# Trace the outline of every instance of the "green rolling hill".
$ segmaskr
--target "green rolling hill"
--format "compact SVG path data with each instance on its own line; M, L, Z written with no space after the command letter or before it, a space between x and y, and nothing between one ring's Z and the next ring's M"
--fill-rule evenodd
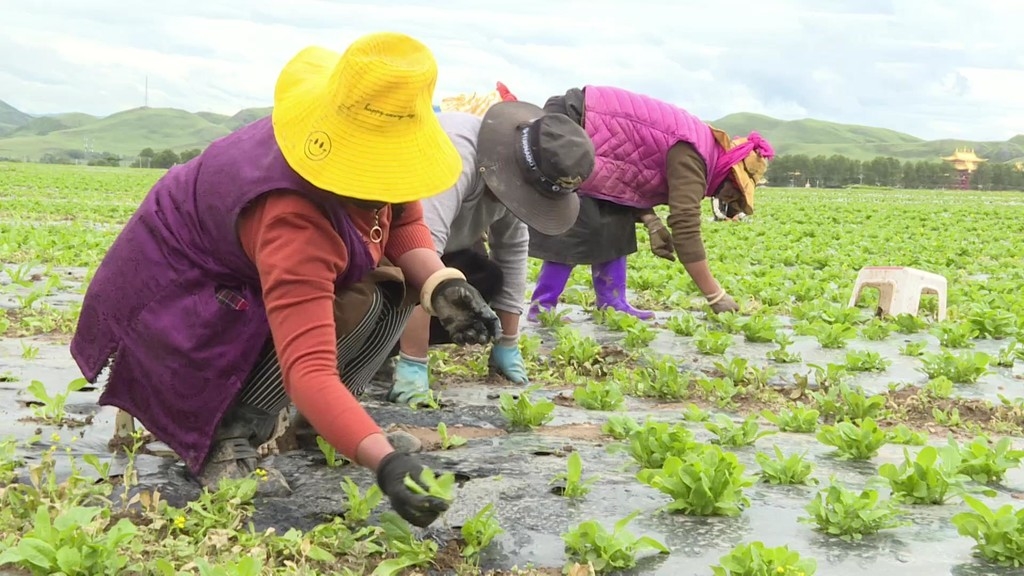
M0 137L4 136L19 127L31 121L32 117L20 111L0 99Z
M87 143L93 152L108 152L125 156L134 156L144 148L182 150L200 148L242 126L270 113L270 107L245 109L231 116L208 112L196 112L167 108L136 108L101 118L79 113L71 113L34 117L0 101L0 157L38 159L46 153L61 155L70 150L83 150ZM993 162L1020 161L1024 156L1024 134L1003 142L971 142L952 139L929 141L888 129L835 123L811 119L786 121L751 113L736 113L710 123L736 136L756 129L771 141L779 154L839 155L865 160L880 156L890 156L902 160L936 160L962 146L973 147L978 155Z
M1005 162L1021 158L1024 154L1024 135L1018 135L1005 142L978 142L950 139L928 141L906 134L882 128L834 123L810 119L786 121L751 113L736 113L710 123L716 127L726 131L731 135L744 135L752 130L757 130L774 145L778 154L805 154L810 156L840 154L854 159L869 160L878 156L888 156L903 160L937 160L952 153L957 147L972 147L979 156L994 162Z

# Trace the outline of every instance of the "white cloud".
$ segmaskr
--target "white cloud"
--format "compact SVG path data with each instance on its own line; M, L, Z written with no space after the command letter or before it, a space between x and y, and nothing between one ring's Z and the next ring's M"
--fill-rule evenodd
M673 102L710 121L733 112L750 111L787 119L803 117L892 128L926 138L1004 139L1024 131L1024 39L1015 24L1024 20L1024 4L1016 0L979 0L969 9L954 0L766 0L756 3L745 0L524 0L497 2L490 0L365 0L361 3L330 0L181 0L171 3L128 3L112 0L6 0L0 25L0 98L32 114L75 110L104 115L143 104L145 79L149 78L149 105L232 113L243 107L270 105L277 72L300 48L313 43L340 50L366 31L391 30L409 33L430 45L440 65L438 95L489 89L500 79L522 98L541 103L549 96L584 83L617 85Z

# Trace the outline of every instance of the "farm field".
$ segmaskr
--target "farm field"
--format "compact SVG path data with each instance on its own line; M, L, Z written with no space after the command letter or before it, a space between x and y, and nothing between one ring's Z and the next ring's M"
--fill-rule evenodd
M704 239L715 276L743 307L742 313L707 316L698 291L679 264L651 256L643 234L629 271L632 304L659 311L649 324L614 313L594 313L589 267L576 268L561 309L526 327L522 345L533 382L527 391L487 376L487 349L432 349L437 406L413 410L383 402L383 383L366 392L365 403L383 427L402 427L424 441L424 461L446 477L455 496L451 509L428 530L411 529L389 512L368 473L303 439L289 438L273 461L295 490L288 498L254 496L259 478L233 483L214 495L199 491L161 444L142 434L110 448L116 410L96 405L101 385L86 385L66 349L82 295L105 250L161 171L0 163L0 574L460 574L585 574L588 560L598 573L737 576L776 575L995 575L1020 573L1024 547L1024 194L876 189L766 189L758 193L756 216L743 222L704 223ZM925 296L919 317L874 318L877 291L867 290L854 309L846 307L858 270L867 265L911 266L944 275L949 282L947 318L937 321L937 299Z

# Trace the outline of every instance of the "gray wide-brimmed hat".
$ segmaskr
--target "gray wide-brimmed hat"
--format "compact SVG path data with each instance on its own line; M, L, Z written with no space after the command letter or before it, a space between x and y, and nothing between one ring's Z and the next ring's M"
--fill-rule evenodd
M594 168L594 146L584 129L563 114L547 114L539 107L526 102L500 102L489 108L484 117L478 140L477 165L487 186L512 213L530 227L546 235L560 235L572 227L579 214L578 186L589 177Z

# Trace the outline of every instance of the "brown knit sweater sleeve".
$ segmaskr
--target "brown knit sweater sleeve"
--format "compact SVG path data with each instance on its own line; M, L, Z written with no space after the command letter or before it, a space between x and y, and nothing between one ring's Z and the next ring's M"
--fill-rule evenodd
M684 264L696 262L707 259L701 235L701 205L707 186L707 174L704 160L689 143L679 142L668 151L666 162L666 173L669 191L668 196L669 214L667 222L672 234L674 247L680 262Z

